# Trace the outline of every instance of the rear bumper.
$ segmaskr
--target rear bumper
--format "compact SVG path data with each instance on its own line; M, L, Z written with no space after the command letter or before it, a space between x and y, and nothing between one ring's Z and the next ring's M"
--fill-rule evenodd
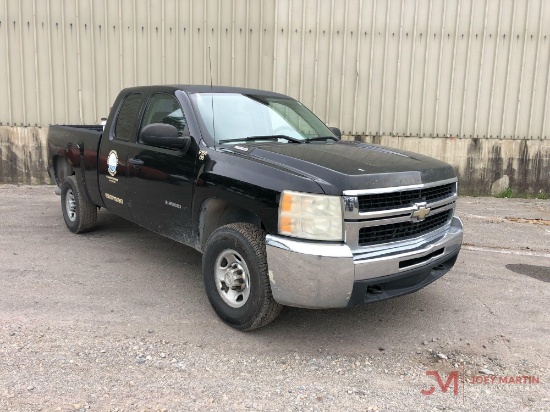
M338 243L331 244L301 241L279 236L267 235L266 245L270 282L274 299L284 305L309 308L334 308L352 306L400 296L420 289L447 273L455 263L462 243L463 227L459 218L454 217L450 227L445 233L414 249L385 255L378 253L375 257L357 258L346 244Z

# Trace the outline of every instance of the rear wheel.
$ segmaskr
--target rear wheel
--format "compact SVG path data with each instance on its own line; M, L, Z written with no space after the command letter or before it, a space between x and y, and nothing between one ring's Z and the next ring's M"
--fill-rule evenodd
M224 226L218 229L211 235L206 244L203 256L203 278L207 295L212 306L222 320L234 328L242 330L252 330L266 325L275 319L283 307L273 299L269 282L265 246L265 232L253 224L245 223L238 223Z
M61 205L64 219L67 226L73 233L82 233L91 229L95 226L97 215L97 209L96 205L92 204L87 198L83 196L77 185L75 176L69 176L65 178L61 187Z

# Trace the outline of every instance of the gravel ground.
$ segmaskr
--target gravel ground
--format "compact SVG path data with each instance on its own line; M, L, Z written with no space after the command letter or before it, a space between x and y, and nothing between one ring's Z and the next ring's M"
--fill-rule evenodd
M240 333L224 325L211 310L202 286L200 254L101 210L98 229L86 235L72 235L66 228L52 186L0 186L0 405L0 411L136 411L239 410L484 411L550 411L550 201L479 198L460 198L458 210L466 225L465 244L455 268L443 278L413 295L352 309L315 311L287 308L272 325L251 333ZM445 394L428 371L438 371L444 383L449 375L458 370L458 396L453 394L453 382ZM500 383L501 376L531 376L540 383ZM432 386L436 389L431 396L421 394Z

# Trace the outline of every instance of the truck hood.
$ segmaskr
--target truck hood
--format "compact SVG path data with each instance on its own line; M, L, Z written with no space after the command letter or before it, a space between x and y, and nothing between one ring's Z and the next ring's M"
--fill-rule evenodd
M419 154L366 143L341 141L333 143L318 142L306 144L276 144L272 143L234 146L233 151L253 159L272 164L309 177L318 183L327 194L340 195L346 190L356 190L421 184L450 179L456 176L452 167L447 163Z

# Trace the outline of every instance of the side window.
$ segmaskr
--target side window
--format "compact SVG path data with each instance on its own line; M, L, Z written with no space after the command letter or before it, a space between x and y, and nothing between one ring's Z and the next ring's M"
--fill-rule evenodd
M124 100L118 115L115 127L114 137L118 139L127 140L133 140L135 135L135 129L142 103L142 93L133 93L126 96Z
M143 127L153 123L163 123L173 125L178 131L180 137L184 134L184 130L187 124L181 108L177 100L172 96L165 94L158 94L153 95L147 106L141 127Z

